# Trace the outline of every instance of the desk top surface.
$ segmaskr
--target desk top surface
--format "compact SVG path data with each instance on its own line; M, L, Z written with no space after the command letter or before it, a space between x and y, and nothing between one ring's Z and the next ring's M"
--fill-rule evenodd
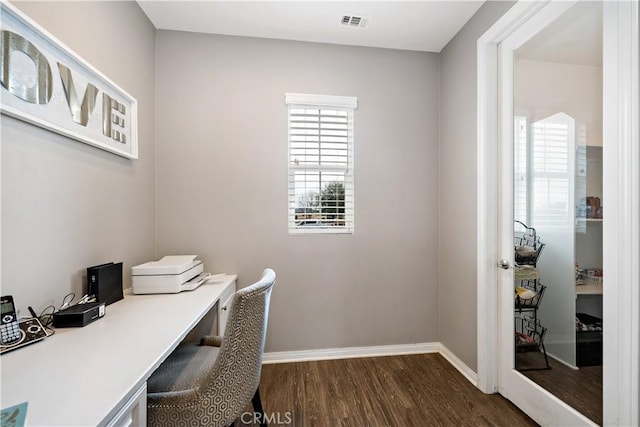
M236 276L227 275L213 279L195 290L176 294L126 295L124 299L108 306L104 317L82 328L57 329L54 335L42 341L3 355L0 360L1 372L1 389L0 400L2 408L28 401L27 425L66 426L92 426L105 424L148 378L159 365L216 303L225 289L234 283Z

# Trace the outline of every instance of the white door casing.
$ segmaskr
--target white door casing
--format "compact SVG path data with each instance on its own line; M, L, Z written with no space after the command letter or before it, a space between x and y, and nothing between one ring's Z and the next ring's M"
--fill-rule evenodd
M606 286L603 297L603 391L604 425L636 426L640 424L640 306L640 115L639 100L640 96L639 47L640 6L637 1L604 2L603 77L603 139L603 191L607 198L603 223L603 273L611 286Z

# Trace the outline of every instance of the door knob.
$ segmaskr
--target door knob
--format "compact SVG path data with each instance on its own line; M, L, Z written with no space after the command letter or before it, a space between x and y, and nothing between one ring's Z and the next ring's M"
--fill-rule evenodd
M498 267L502 269L509 269L510 265L510 262L506 259L500 259L502 260L498 261Z

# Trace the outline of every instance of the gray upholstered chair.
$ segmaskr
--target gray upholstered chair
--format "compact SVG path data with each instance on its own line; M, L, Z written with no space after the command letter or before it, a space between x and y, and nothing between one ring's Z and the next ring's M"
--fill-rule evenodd
M262 424L266 425L258 390L267 325L268 311L271 291L275 280L275 272L267 268L257 283L237 291L233 297L224 337L204 337L200 345L186 344L179 348L166 359L148 380L147 418L149 426L224 426L232 424L245 410L251 400L255 412L261 415Z

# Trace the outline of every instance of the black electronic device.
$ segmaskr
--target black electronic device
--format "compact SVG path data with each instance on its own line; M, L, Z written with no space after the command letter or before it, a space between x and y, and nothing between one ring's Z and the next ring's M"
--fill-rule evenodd
M83 304L77 304L60 311L53 313L53 326L57 328L74 327L82 327L97 320L105 315L105 303L85 303Z
M112 262L87 268L88 294L95 297L96 302L108 305L123 299L122 279L123 263L115 263Z
M47 335L44 328L37 318L28 319L22 322L18 322L14 301L12 296L1 296L0 322L0 334L1 338L0 345L0 354L25 346L44 339Z

